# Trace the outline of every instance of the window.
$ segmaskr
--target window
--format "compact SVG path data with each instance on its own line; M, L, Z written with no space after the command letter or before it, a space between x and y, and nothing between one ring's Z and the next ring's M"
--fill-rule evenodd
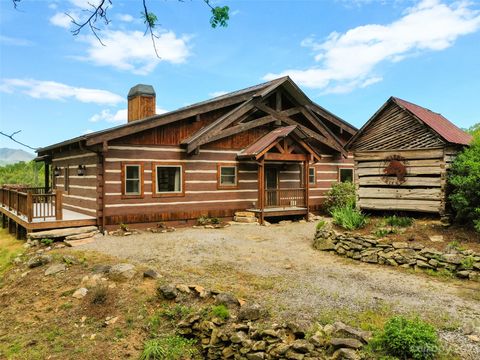
M183 167L180 165L156 165L155 168L155 190L154 188L156 194L175 193L183 193Z
M309 184L311 185L315 185L316 183L316 171L315 167L310 167L309 170Z
M64 191L67 192L69 191L69 167L67 164L64 169Z
M218 186L221 187L236 187L237 185L237 168L238 167L229 165L230 166L223 166L223 165L218 167L218 173L219 179Z
M142 179L141 176L142 176L141 172L142 166L138 164L133 164L129 165L124 165L124 195L142 195L142 188L141 183Z
M339 181L342 182L353 182L353 169L349 168L340 168L339 171Z

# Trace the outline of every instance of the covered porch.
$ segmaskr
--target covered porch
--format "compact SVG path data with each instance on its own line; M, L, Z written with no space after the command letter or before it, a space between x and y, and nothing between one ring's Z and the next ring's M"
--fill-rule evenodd
M0 189L0 204L1 224L2 228L8 228L10 233L16 234L17 238L21 238L27 233L38 230L81 226L96 225L96 218L63 207L62 197L63 193L59 190L51 192L46 191L45 187L2 186Z
M242 151L238 156L238 160L255 160L258 168L258 200L253 207L246 210L256 213L261 224L268 217L290 216L295 215L308 217L309 209L309 164L320 159L320 155L303 140L308 136L295 126L288 126L275 129Z

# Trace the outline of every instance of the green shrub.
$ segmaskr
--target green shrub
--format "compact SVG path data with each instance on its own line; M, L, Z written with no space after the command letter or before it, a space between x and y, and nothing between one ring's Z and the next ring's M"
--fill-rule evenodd
M460 242L459 242L455 240L448 243L447 248L459 251L464 251L465 249L465 248L461 246Z
M230 314L228 308L224 305L213 306L211 313L214 317L217 317L224 320L228 319L230 316Z
M179 336L170 336L166 337L148 340L144 344L144 348L139 360L175 360L198 357L198 351L195 347L195 340L191 339L187 339Z
M466 256L461 262L461 266L465 269L472 269L475 262L475 260L473 256Z
M418 319L409 320L401 316L397 316L388 320L384 327L383 331L377 334L371 343L375 349L383 352L387 355L395 356L404 359L410 358L416 360L424 360L433 359L439 350L439 342L437 333L434 327Z
M323 229L325 227L326 223L326 221L325 220L321 220L317 223L316 228L318 230Z
M393 228L378 228L372 233L378 238L382 238L390 234L395 234L398 232L397 229Z
M103 304L107 301L108 295L108 290L106 286L104 285L98 285L92 289L92 298L91 300L92 304Z
M368 217L360 211L350 206L343 206L345 207L334 208L331 213L333 218L334 223L338 225L347 230L353 230L364 227L368 221Z
M355 207L356 202L355 187L352 182L342 182L333 184L331 188L327 193L327 198L324 204L324 208L329 214L336 208L340 208L348 206L351 207Z
M44 238L40 240L40 243L46 246L51 246L49 245L53 244L54 240L52 239L46 238Z
M456 158L452 165L448 180L451 187L451 193L449 197L452 207L455 212L455 220L458 222L472 224L479 233L480 231L480 130L473 131L474 139L469 147L464 149Z
M408 217L398 217L395 215L385 218L385 223L390 226L397 227L408 227L412 225L414 220L412 218Z
M159 315L166 318L170 320L178 320L192 313L193 309L190 307L178 304L176 304L176 305L172 307L164 306L164 307L161 311L160 309Z

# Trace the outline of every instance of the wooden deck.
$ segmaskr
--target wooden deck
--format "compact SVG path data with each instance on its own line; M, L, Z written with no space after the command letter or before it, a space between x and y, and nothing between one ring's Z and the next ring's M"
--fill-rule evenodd
M91 216L63 208L62 203L62 192L46 193L40 188L12 188L2 187L0 190L0 213L2 216L2 228L8 227L10 231L19 234L18 226L24 228L27 233L32 231L50 229L82 226L97 225L97 219L93 216Z

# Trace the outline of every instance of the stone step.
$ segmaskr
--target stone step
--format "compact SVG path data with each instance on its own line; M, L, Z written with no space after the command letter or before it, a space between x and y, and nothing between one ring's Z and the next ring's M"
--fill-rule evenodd
M82 227L68 228L61 229L57 229L35 232L27 234L28 239L38 239L51 238L49 239L61 238L69 236L87 233L93 232L98 230L96 226L86 226Z

